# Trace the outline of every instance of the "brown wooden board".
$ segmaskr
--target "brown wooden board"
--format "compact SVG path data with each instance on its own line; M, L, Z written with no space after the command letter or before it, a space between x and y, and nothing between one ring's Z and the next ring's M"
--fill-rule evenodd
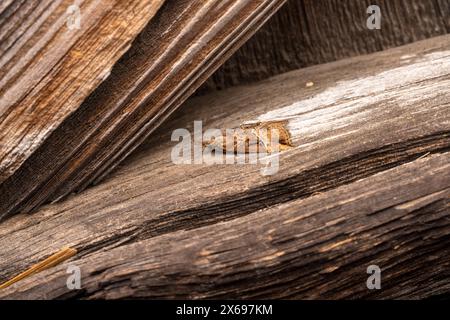
M32 215L18 215L0 224L0 278L5 281L65 247L75 248L78 253L72 260L19 282L0 293L1 297L16 298L131 298L135 297L168 298L349 298L360 297L383 298L420 298L450 293L449 275L450 101L450 36L442 36L386 51L286 73L251 86L244 86L191 99L134 154L104 182L62 202L46 206ZM204 120L204 128L232 128L249 121L266 121L285 118L295 147L280 154L278 172L270 176L261 176L260 165L177 165L171 161L171 152L177 142L171 142L171 133L179 127L192 131L193 120ZM68 291L66 285L68 263L81 266L83 291ZM366 268L373 263L382 269L382 290L368 290Z
M444 153L413 161L369 177L305 199L292 201L252 213L232 221L218 223L190 231L179 231L121 246L104 252L100 251L63 264L24 280L0 293L1 298L38 299L56 299L73 297L100 299L134 298L197 299L202 298L243 299L279 298L283 299L406 298L422 298L450 293L450 200L450 186L448 177L450 154ZM68 265L77 265L82 273L82 290L68 290L66 286ZM369 290L366 285L367 268L376 264L382 271L381 290Z
M144 27L154 15L164 1L133 1L126 3L122 1L96 0L84 1L77 7L78 13L72 13L72 0L52 1L15 1L5 5L0 13L0 180L0 184L11 177L65 119L76 110L85 98L108 76L114 64L129 48L133 39ZM70 20L80 18L78 27Z

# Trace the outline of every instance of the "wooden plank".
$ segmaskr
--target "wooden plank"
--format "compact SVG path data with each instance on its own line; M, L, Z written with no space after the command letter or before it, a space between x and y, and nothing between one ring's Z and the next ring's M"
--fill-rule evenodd
M69 290L66 285L68 263L24 280L0 293L0 297L18 299L53 299L75 297L99 299L138 298L180 298L184 299L217 298L253 299L258 298L423 298L450 292L450 178L450 152L429 156L332 190L301 200L296 200L258 211L232 221L224 222L190 231L180 231L93 254L70 262L82 270L82 291ZM378 265L382 271L382 290L369 290L366 286L366 268L371 265Z
M187 1L166 3L152 22L145 28L124 57L116 64L108 78L80 105L76 103L71 109L72 113L61 123L45 117L32 123L52 127L45 129L38 125L35 129L24 126L31 136L17 138L17 122L28 124L21 116L6 113L4 117L14 119L8 130L2 130L2 144L9 148L2 148L3 160L0 167L3 174L0 186L0 218L19 212L30 212L44 202L56 201L73 192L82 190L91 183L100 179L126 156L196 89L218 66L253 33L283 4L284 0L239 0ZM43 116L38 112L48 104L54 105L53 100L33 98L32 102L43 103L30 115L23 116L33 119ZM61 85L60 81L50 73L50 84ZM65 96L55 91L51 92L59 97ZM6 132L15 132L10 138Z
M282 75L252 86L241 87L189 100L173 118L156 132L125 164L103 183L60 203L47 206L31 216L19 215L0 224L0 241L8 245L0 246L0 278L5 281L65 246L74 247L78 252L76 258L81 260L116 247L120 250L127 244L156 239L174 239L173 247L187 229L192 238L199 227L212 228L216 224L226 221L237 230L235 236L239 237L239 221L268 207L283 208L283 204L292 201L314 201L319 207L327 197L333 201L349 184L348 198L358 190L365 198L357 203L362 206L373 203L383 206L391 203L381 200L388 196L400 203L413 203L424 197L440 199L436 211L431 207L430 219L448 213L445 191L450 181L447 163L450 146L450 67L450 37L445 36L382 52L304 69ZM290 127L295 147L281 154L279 172L271 176L261 176L259 165L176 165L171 160L171 151L175 144L171 139L172 130L179 128L192 129L193 120L204 120L205 128L231 128L250 120L265 120L284 117L298 126ZM379 194L366 186L377 184L386 188ZM183 255L175 255L181 264L192 265ZM324 220L311 220L317 229L323 227ZM408 220L405 229L412 228L418 220ZM380 181L375 175L391 169ZM328 213L328 205L321 208L325 220ZM256 247L253 254L267 254ZM391 242L400 235L393 232ZM378 226L375 219L367 225ZM361 224L365 222L365 215L360 215ZM370 179L361 184L356 182L361 179ZM357 205L349 215L359 210ZM289 214L295 215L295 210L288 210ZM346 223L345 228L355 227ZM273 229L280 225L274 222ZM381 226L377 232L384 232Z
M293 70L305 67L383 50L425 39L450 33L450 8L447 0L380 0L375 3L369 0L348 0L344 2L337 0L290 0L266 24L202 85L198 92L204 94L212 90L250 83ZM366 26L368 5L377 4L381 10L381 30L369 30Z
M69 13L73 4L72 0L52 1L45 1L16 1L4 7L0 17L0 141L0 184L9 178L60 124L77 109L83 100L108 76L115 62L126 52L135 36L139 33L154 15L164 1L133 1L126 4L122 1L98 0L83 1L78 8L79 15ZM79 28L74 24L71 28L69 22L71 17L80 19Z

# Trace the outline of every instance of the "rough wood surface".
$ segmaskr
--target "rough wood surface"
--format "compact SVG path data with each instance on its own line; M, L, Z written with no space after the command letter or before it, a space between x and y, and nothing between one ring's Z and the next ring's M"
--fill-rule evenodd
M82 270L83 290L71 291L66 288L67 263L25 280L2 293L2 298L43 299L78 297L97 299L138 298L284 298L423 298L450 292L450 183L448 175L450 168L450 152L414 161L335 189L301 200L296 200L252 213L240 218L189 231L178 231L114 249L89 255L71 262ZM366 286L366 268L374 263L382 269L382 290L368 290Z
M287 4L282 8L205 83L198 92L203 94L215 89L221 89L241 84L254 82L274 75L309 66L382 50L424 39L445 34L450 32L450 8L448 0L379 0L375 2L368 0L288 0ZM370 30L366 28L367 6L374 4L380 5L382 17L381 30Z
M46 206L33 215L17 215L0 225L0 277L6 280L67 245L76 248L79 253L71 263L81 266L83 290L68 292L65 285L67 265L59 266L20 282L0 293L2 297L27 298L34 297L59 298L75 296L88 298L119 297L199 297L254 298L281 297L289 298L382 297L413 298L448 294L450 289L449 273L450 103L450 36L443 36L387 51L290 72L252 86L240 87L189 100L173 118L156 132L131 158L104 182L60 203ZM177 128L191 128L193 120L205 120L205 128L232 128L248 120L288 118L296 147L281 154L279 172L271 176L261 176L258 165L176 165L171 162L171 132ZM366 267L375 263L383 269L382 291L370 291L365 287Z
M0 182L0 218L19 212L30 212L44 202L59 200L72 192L82 190L91 183L99 180L137 146L207 78L220 64L252 34L283 4L285 0L216 0L212 1L192 0L175 1L169 0L163 6L151 23L145 27L126 54L115 66L106 80L80 105L61 123L50 118L42 117L38 110L53 101L34 98L34 103L45 103L33 113L21 116L5 114L6 119L12 118L14 123L21 122L31 136L23 140L14 138L20 130L11 124L11 130L2 131L1 144L17 150L2 147L3 160L0 167L3 178ZM49 74L50 84L61 85L60 81ZM20 167L9 164L19 158ZM11 137L5 134L9 131L16 132ZM39 128L42 123L52 128ZM62 99L64 95L51 91ZM24 120L29 118L32 124L28 125ZM86 57L85 52L81 51L82 56Z
M126 52L135 36L139 33L154 15L163 2L162 0L130 1L93 0L81 2L79 7L80 28L69 28L68 23L70 16L67 11L74 2L70 0L58 1L36 1L15 1L5 5L0 12L0 164L0 184L9 178L60 124L77 109L83 100L108 76L115 62Z

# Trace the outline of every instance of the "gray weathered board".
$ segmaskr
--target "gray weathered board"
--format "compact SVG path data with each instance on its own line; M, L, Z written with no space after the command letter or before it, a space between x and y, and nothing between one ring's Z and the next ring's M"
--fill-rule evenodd
M72 260L23 280L0 293L1 298L137 298L413 298L448 295L450 288L450 36L443 36L386 51L290 72L253 85L240 87L191 99L132 156L104 182L60 203L46 206L32 215L18 215L0 224L0 279L6 280L67 245L79 251ZM279 172L271 176L261 176L259 165L177 165L171 162L171 151L176 143L169 138L176 127L192 130L193 120L203 120L205 128L233 128L246 121L286 118L296 147L281 154ZM82 291L69 291L66 286L68 263L80 266L82 273ZM382 269L382 290L368 290L366 267L377 264Z

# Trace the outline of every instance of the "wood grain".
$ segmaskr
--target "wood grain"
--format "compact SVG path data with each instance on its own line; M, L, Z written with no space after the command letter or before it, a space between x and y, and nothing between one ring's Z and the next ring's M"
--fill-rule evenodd
M135 36L139 33L154 15L163 2L162 0L152 1L132 1L128 3L121 1L102 0L80 1L80 29L67 27L67 22L70 16L67 11L74 1L64 1L16 1L4 7L0 17L0 137L0 184L7 180L63 121L79 107L81 103L109 74L115 62L126 52Z
M61 298L74 296L89 298L149 297L306 298L323 297L327 298L376 297L416 298L448 293L449 204L450 98L450 36L443 36L386 51L295 71L249 86L245 86L191 99L106 181L60 203L46 206L31 216L19 214L0 225L0 262L0 279L6 280L64 246L77 248L76 262L84 271L84 291L66 292L64 266L57 267L19 283L2 293L3 297L29 298L34 297ZM259 165L175 165L169 156L174 145L170 138L174 128L192 128L193 120L203 120L205 128L233 128L246 121L286 116L298 126L292 128L295 148L281 154L279 172L271 176L261 176ZM383 291L367 291L365 269L370 263L379 264L386 276Z
M167 1L150 24L145 27L126 54L115 66L108 78L61 123L44 118L45 122L52 126L52 130L31 130L33 136L40 135L40 139L19 142L4 136L2 143L19 149L32 145L32 149L17 153L4 149L5 159L1 172L9 172L0 183L0 218L20 212L30 212L43 203L58 200L73 192L82 190L93 182L100 180L136 147L208 77L219 65L253 33L283 4L284 0L271 1L265 0ZM8 169L11 157L17 155L24 162L18 167ZM22 121L21 117L15 116L13 121Z
M266 24L205 82L199 90L199 94L204 94L210 91L254 82L278 74L305 67L378 51L449 33L450 29L450 7L447 0L379 0L375 2L368 0L288 0L286 5L281 8ZM370 30L366 28L367 7L375 3L380 7L382 16L381 30Z
M29 278L0 293L1 298L24 299L56 299L72 297L98 299L143 298L173 299L226 298L240 299L283 298L323 299L366 298L423 298L450 292L450 221L450 182L448 175L450 168L450 153L443 153L414 161L307 199L293 201L252 213L244 217L189 231L179 231L84 257L69 263L82 269L83 290L69 291L66 286L66 264ZM382 269L382 290L368 290L366 286L366 268L374 263Z

